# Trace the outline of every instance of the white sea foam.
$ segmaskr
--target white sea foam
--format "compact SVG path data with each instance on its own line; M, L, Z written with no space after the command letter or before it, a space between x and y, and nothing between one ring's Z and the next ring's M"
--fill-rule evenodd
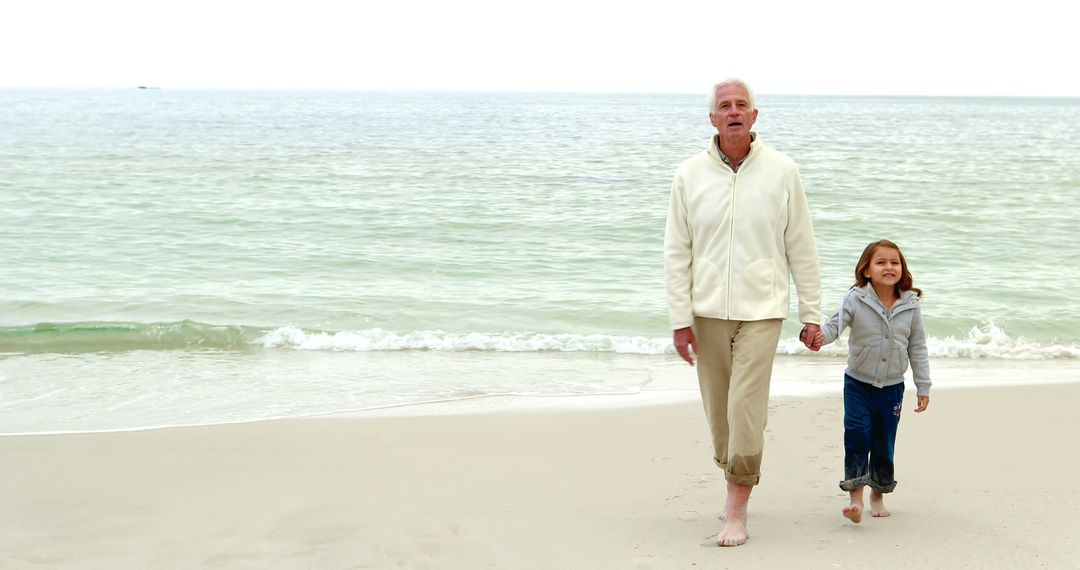
M451 351L539 352L544 351L575 352L604 352L621 354L662 355L670 349L670 340L637 336L589 335L528 333L450 333L442 331L418 331L403 333L373 329L356 331L324 332L308 332L295 327L281 327L258 339L255 344L270 348L293 348L303 350L370 351L420 350Z
M998 358L1014 360L1038 360L1052 358L1080 358L1080 347L1076 344L1039 343L1020 337L1012 338L1001 328L991 323L981 326L972 327L966 338L957 339L951 336L944 339L931 339L929 346L931 357L948 358Z
M395 332L376 328L364 330L331 332L306 331L296 327L281 327L254 341L257 345L269 348L288 348L300 350L376 352L414 350L439 351L553 352L592 352L646 355L661 355L675 352L669 338L593 334L589 335L532 333L455 333L436 330L430 331ZM928 345L930 356L935 358L1031 360L1080 357L1080 347L1075 344L1042 343L1009 336L1003 329L991 323L971 328L966 338L929 338ZM784 338L778 348L778 354L795 355L810 355L809 351L796 338ZM842 340L821 349L820 354L827 356L847 356L846 342Z
M1002 328L991 323L971 327L966 337L960 338L949 336L944 338L928 337L928 355L933 358L1030 360L1041 360L1061 358L1080 358L1080 346L1074 343L1043 343L1030 340L1023 337L1012 337ZM809 352L798 339L783 339L777 352L782 354L795 355ZM830 356L844 356L848 354L846 336L839 342L823 347L820 354Z

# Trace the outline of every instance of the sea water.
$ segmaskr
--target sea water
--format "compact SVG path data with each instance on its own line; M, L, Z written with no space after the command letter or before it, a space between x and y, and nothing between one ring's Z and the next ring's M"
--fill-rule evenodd
M176 91L171 90L0 90L0 433L87 431L214 423L409 406L432 402L622 394L694 387L693 373L672 354L664 299L662 241L670 182L677 164L705 147L711 133L703 95ZM1079 244L1080 99L758 96L760 139L798 162L812 210L823 272L824 312L831 315L854 278L853 266L866 243L883 237L900 243L922 290L931 356L951 370L1009 371L1008 381L1073 380L1080 355ZM797 340L795 303L782 337L776 395L831 389L847 352L843 341L812 355ZM974 383L980 375L949 375Z

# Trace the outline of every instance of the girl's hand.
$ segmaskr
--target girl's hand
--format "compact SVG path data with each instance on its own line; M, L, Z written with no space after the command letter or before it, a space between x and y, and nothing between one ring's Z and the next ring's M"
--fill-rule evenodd
M824 343L825 339L824 333L820 331L819 325L806 324L800 333L799 340L802 341L807 348L813 351L819 351Z
M914 411L917 413L922 412L926 410L929 404L930 396L917 396L917 406Z

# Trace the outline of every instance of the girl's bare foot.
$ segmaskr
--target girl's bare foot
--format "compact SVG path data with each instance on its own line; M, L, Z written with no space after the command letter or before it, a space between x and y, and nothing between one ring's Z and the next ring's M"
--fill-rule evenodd
M859 487L858 489L849 492L850 498L850 504L842 509L843 516L856 524L860 523L862 518L863 504L863 497L864 487Z
M884 495L880 491L874 490L871 493L870 503L872 515L874 517L889 517L891 514L884 504Z
M861 503L853 503L841 509L843 516L848 519L857 524L861 522L863 506Z

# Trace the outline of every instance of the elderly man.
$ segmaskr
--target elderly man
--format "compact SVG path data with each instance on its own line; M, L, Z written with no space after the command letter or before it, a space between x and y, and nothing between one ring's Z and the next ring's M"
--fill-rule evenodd
M783 321L789 314L789 281L793 278L797 290L800 319L809 338L813 338L820 325L820 272L810 213L797 167L790 158L764 145L752 128L758 115L751 89L740 79L729 79L715 85L708 97L709 119L716 132L706 149L685 161L677 170L671 191L664 246L667 298L676 351L692 366L696 353L699 385L713 441L715 462L725 473L728 493L722 517L726 524L716 539L720 546L738 546L748 541L747 506L751 490L759 482L772 367Z

